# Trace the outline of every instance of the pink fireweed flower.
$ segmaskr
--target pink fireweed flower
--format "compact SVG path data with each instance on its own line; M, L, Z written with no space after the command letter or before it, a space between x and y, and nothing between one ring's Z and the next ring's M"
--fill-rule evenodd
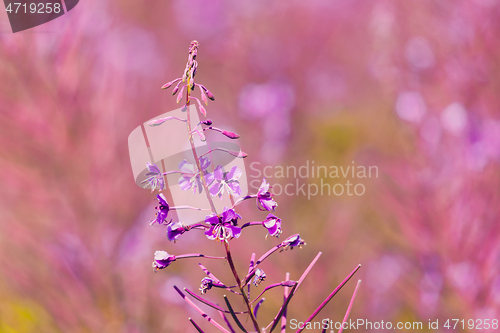
M163 269L169 266L172 262L176 260L176 259L175 255L171 255L169 254L165 251L156 251L154 255L154 261L152 265L153 269L154 268L155 272L159 270Z
M267 218L262 223L262 224L268 231L270 236L278 237L280 236L282 232L281 227L281 219L272 214L268 214Z
M176 242L181 235L190 229L181 222L176 222L168 225L167 230L167 238L171 241Z
M222 165L218 165L212 174L207 174L207 181L209 185L209 191L212 196L218 196L222 199L225 188L229 194L236 197L240 196L242 193L238 180L241 176L242 172L237 166L233 166L229 172L223 172Z
M204 277L201 281L201 284L199 289L202 295L203 294L204 294L213 287L214 283L214 281L213 279L208 277Z
M193 194L196 193L197 188L200 194L203 188L201 182L200 174L197 170L196 165L189 163L184 159L179 165L179 169L182 174L178 181L179 184L182 190L186 191L192 189L193 189ZM201 168L204 175L208 173L206 169L210 166L210 160L202 156L200 159Z
M159 224L164 224L164 223L168 224L172 221L166 222L170 208L165 197L163 193L161 193L157 195L158 202L159 200L159 205L154 208L157 210L156 217L154 220L150 221L150 224L154 224L156 222Z
M145 188L146 186L150 185L151 187L151 192L155 191L156 189L163 190L165 187L165 182L162 174L159 168L156 164L152 164L148 162L147 164L147 168L150 172L146 173L147 178L140 183L145 183L143 187Z
M241 228L237 226L237 219L240 218L241 220L241 216L232 209L225 207L221 215L217 215L213 214L205 217L205 222L210 224L210 228L204 232L208 239L212 240L228 242L230 239L239 237L241 233Z
M262 269L258 268L257 268L255 272L253 283L256 287L266 278L266 274L265 273Z
M265 177L258 191L257 196L257 200L258 206L260 210L275 211L275 210L278 205L272 198L273 194L269 192L270 185L267 182L266 184ZM264 209L263 209L259 206L259 202L260 204Z

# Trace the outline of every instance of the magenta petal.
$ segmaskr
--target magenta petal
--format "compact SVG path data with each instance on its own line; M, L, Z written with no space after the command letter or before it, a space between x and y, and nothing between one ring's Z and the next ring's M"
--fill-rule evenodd
M230 225L226 227L226 228L230 230L232 238L238 238L240 236L241 232L241 228L236 226Z
M241 195L242 194L242 190L238 182L236 181L234 181L227 184L228 186L233 192L237 197Z
M228 173L226 179L229 180L237 180L241 177L242 173L242 172L237 166L233 166L229 172Z
M214 234L214 230L215 226L213 224L209 229L205 231L205 234L209 240L214 240L216 239L216 235Z
M222 181L223 177L222 165L218 165L214 171L213 174L214 174L214 178L219 181Z
M210 224L213 225L217 224L221 221L219 221L219 217L216 215L213 214L211 215L206 216L205 221L205 222Z

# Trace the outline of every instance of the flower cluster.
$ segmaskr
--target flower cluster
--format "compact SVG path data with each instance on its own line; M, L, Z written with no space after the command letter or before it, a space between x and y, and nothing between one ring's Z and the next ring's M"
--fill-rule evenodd
M167 117L149 122L149 126L158 126L169 120L186 122L188 133L188 139L192 149L193 158L192 163L185 159L179 163L178 169L162 173L157 165L148 162L145 186L150 186L152 190L163 190L165 186L164 176L175 173L181 174L177 183L183 191L192 191L195 196L205 191L212 209L198 207L182 206L173 207L169 205L163 193L157 194L156 218L150 222L167 226L167 239L172 242L178 241L183 234L191 230L202 230L207 239L217 241L224 245L225 256L219 257L195 254L172 255L165 251L155 251L153 265L154 271L163 270L175 261L188 258L202 258L219 259L227 261L237 284L231 285L222 281L200 264L201 268L206 276L202 278L199 290L203 296L214 287L225 289L241 296L246 307L245 311L236 312L225 297L227 310L185 289L187 293L195 299L219 311L224 317L228 330L204 313L192 302L187 302L222 332L234 331L224 314L230 313L235 323L242 331L246 331L237 315L247 315L257 332L272 331L285 314L289 301L302 281L322 253L319 253L298 281L288 280L268 285L254 300L250 300L251 285L258 288L268 277L260 266L271 254L297 247L301 248L305 243L299 234L292 235L266 252L255 261L255 252L252 256L247 274L241 279L235 267L230 250L230 241L241 237L243 229L253 226L263 226L267 231L266 237L280 237L282 230L282 220L271 212L263 220L238 224L244 218L236 212L238 206L249 199L256 199L257 206L260 211L275 212L278 206L270 190L270 186L264 178L258 192L241 197L242 191L239 181L243 172L235 165L229 170L225 170L223 165L217 165L211 173L209 168L214 165L214 161L197 153L192 134L198 134L202 140L206 139L203 133L206 130L212 130L220 133L231 139L238 139L239 135L212 126L213 122L209 119L201 121L195 126L191 125L189 104L191 100L195 100L202 115L206 116L206 111L198 99L190 95L196 87L200 88L202 101L207 105L207 99L214 100L213 94L204 86L193 82L198 66L196 59L199 43L194 41L190 45L188 60L183 76L164 85L161 89L166 89L175 84L173 94L178 94L178 103L186 90L186 102L185 109L187 118ZM262 331L257 319L257 311L264 300L263 296L266 291L276 287L283 287L285 299L274 320ZM180 221L169 220L169 211L179 209L211 210L201 223L187 225ZM225 207L219 214L216 210L213 201L215 197L221 198L230 197L233 207ZM235 152L219 148L215 148L236 157L243 158L248 156L241 152ZM342 287L356 271L358 266L338 288ZM179 288L174 287L185 300L186 296ZM317 309L316 314L330 300L328 299ZM199 326L190 319L199 332L203 332Z

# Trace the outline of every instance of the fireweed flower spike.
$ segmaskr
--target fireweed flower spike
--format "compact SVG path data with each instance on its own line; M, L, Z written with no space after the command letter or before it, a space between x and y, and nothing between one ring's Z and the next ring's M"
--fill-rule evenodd
M164 269L175 261L187 258L199 258L220 259L225 261L234 278L232 284L223 283L203 265L198 264L207 276L201 280L200 291L202 295L212 288L222 288L241 298L246 309L235 312L225 295L226 309L185 289L187 295L174 285L176 290L185 301L221 332L236 332L224 315L229 313L242 332L271 332L276 328L280 319L282 324L281 333L286 331L286 314L290 301L320 256L321 252L315 257L297 281L292 281L286 274L286 280L266 286L257 297L250 301L250 291L266 279L266 274L259 266L270 256L295 247L301 248L305 243L299 234L294 234L270 249L255 260L255 253L251 258L246 275L240 278L230 250L230 240L239 238L243 228L259 225L267 229L267 236L279 237L282 232L281 218L269 213L265 219L238 225L238 220L243 218L233 210L239 204L248 199L256 199L258 210L271 212L275 211L278 205L273 199L269 185L264 178L257 193L245 196L236 200L232 200L232 207L223 209L219 214L213 201L215 196L222 198L225 191L234 198L242 195L239 180L243 173L235 165L226 173L219 164L211 174L206 169L211 165L215 166L211 152L217 150L238 158L246 158L247 154L240 150L230 150L220 147L215 147L201 153L197 150L193 137L198 134L202 140L206 139L204 131L208 130L217 131L232 139L237 139L239 135L212 126L212 119L201 120L194 127L191 123L191 110L188 106L193 103L202 114L207 115L204 106L208 104L208 99L214 100L213 94L203 85L193 82L198 68L197 56L199 43L194 40L190 45L187 63L182 76L163 85L162 89L173 87L172 95L177 95L178 103L185 97L185 104L182 109L185 113L185 119L170 116L150 121L147 125L158 126L170 120L182 121L186 124L188 141L191 148L193 159L190 164L187 160L180 161L179 170L161 173L159 167L151 163L147 164L148 172L143 182L154 190L165 188L165 175L180 172L179 185L183 191L193 190L193 195L204 192L211 209L186 206L171 207L163 194L157 195L158 204L156 217L152 222L167 226L167 239L175 243L185 232L194 229L203 230L207 239L219 241L224 245L225 257L208 256L200 253L172 255L165 251L155 251L152 265L155 271ZM281 306L273 320L266 325L261 325L257 320L257 312L262 305L264 293L273 288L285 288ZM202 223L186 225L181 222L168 221L169 211L179 209L207 210L211 211ZM310 322L342 287L358 271L359 265L321 304L305 322ZM224 319L225 327L218 323L196 306L194 302L200 302L218 311ZM190 95L197 86L201 94L200 99ZM201 328L190 319L197 330L202 333ZM253 328L244 327L251 324Z
M241 233L241 228L237 226L237 219L242 217L240 215L234 212L235 211L226 207L223 212L220 216L213 214L206 217L205 220L206 223L210 224L210 227L205 233L208 239L213 240L224 242L228 242L230 239L239 237Z
M269 192L270 185L266 182L265 177L258 191L257 196L257 201L264 209L265 210L270 211L275 211L275 210L278 205L272 198L273 194ZM264 210L263 209L261 209L259 205L259 209Z

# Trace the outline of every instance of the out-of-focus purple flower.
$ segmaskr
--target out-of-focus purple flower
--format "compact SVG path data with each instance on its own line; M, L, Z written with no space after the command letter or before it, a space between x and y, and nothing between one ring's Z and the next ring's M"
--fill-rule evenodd
M266 278L266 274L265 273L262 269L258 268L257 268L255 272L255 274L254 278L253 283L256 287Z
M242 193L238 180L241 176L242 172L237 166L233 166L229 172L224 173L222 169L222 165L218 165L212 174L207 174L207 182L209 185L209 191L212 196L219 196L221 199L225 188L229 194L236 197L240 196Z
M170 208L165 197L163 193L161 193L157 195L158 202L159 200L159 205L154 208L157 210L156 217L154 220L150 221L151 224L154 224L156 221L158 224L162 224L166 222ZM167 224L171 222L170 220Z
M165 251L156 251L154 255L154 261L152 265L153 269L154 268L155 272L159 270L163 269L169 266L172 262L176 260L176 259L175 255L171 255Z
M202 189L200 174L197 170L196 165L189 163L184 159L179 165L179 169L182 174L178 181L179 184L182 190L186 191L187 190L193 189L193 193L196 193L197 188L200 194ZM209 158L201 157L200 160L201 167L204 174L207 174L207 169L211 163Z
M279 237L282 231L281 228L281 219L272 214L268 214L267 218L262 223L264 227L268 230L270 236Z
M185 232L189 230L186 227L182 222L175 222L177 223L172 223L168 225L167 232L167 238L171 241L176 242L179 237Z
M203 294L204 294L213 287L214 280L208 277L204 277L201 281L201 284L199 289L202 295Z
M275 210L278 205L272 198L273 195L269 192L270 185L267 182L266 184L265 177L258 191L257 196L258 203L265 209L263 210L271 211L275 211ZM262 210L260 207L258 208Z
M241 233L241 228L237 226L237 219L240 218L241 220L241 216L232 209L225 207L222 213L218 216L214 214L205 217L205 222L211 225L210 227L205 233L208 239L212 240L228 242L230 239L239 237Z
M148 185L151 186L151 190L152 192L157 189L162 190L165 188L165 182L162 174L159 168L156 164L152 164L148 162L147 165L149 172L146 174L147 178L140 183L145 183L144 186L145 189Z
M301 238L299 234L296 234L289 237L284 241L282 243L283 249L287 249L288 248L292 249L297 246L301 249L303 245L306 245L305 241Z

